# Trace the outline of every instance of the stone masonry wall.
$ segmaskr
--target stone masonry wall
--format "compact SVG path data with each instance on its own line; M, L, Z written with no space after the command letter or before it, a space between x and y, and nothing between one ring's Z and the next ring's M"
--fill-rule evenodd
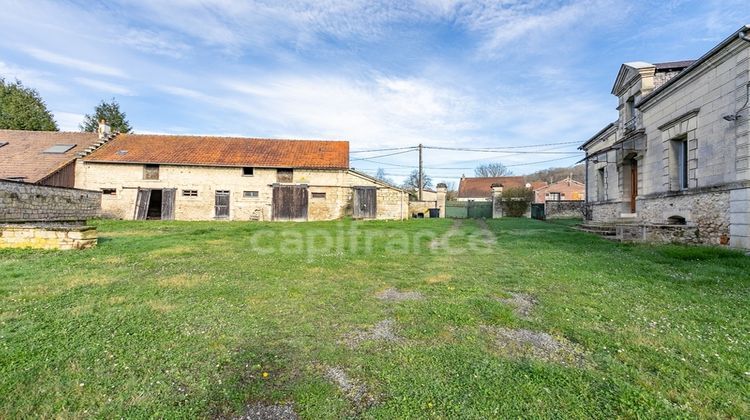
M591 208L591 220L594 222L602 222L606 223L610 222L614 222L619 218L622 211L622 203L618 202L608 202L606 203L589 203Z
M581 200L565 200L561 201L545 201L545 218L548 219L573 218L582 218L583 216L582 210L585 202Z
M0 180L0 223L59 222L68 222L83 221L87 219L100 216L101 212L101 192L64 188L43 186L31 184Z
M648 226L668 225L670 217L677 216L685 219L686 225L693 228L691 235L695 234L695 238L690 239L686 237L682 242L718 245L727 243L730 232L730 191L717 191L715 192L687 193L646 198L638 198L638 217L640 222ZM653 235L661 235L662 233L654 231Z
M95 227L81 226L42 227L30 225L19 224L13 225L0 226L0 248L24 248L57 249L63 250L84 249L94 247L97 243L97 233Z

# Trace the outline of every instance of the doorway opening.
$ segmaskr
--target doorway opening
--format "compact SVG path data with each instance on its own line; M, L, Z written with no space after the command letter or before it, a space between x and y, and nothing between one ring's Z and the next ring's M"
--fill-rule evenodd
M149 220L162 220L162 190L155 189L151 191L146 218Z

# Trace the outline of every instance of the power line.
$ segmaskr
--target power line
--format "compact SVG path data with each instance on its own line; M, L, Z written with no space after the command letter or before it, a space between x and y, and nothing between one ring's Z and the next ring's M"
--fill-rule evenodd
M417 149L415 148L411 148L408 150L386 154L374 156L369 156L365 158L353 158L349 160L371 160L369 159L384 157L398 155L411 152Z
M509 149L517 149L530 148L552 146L562 145L579 144L581 141L569 141L567 142L560 142L541 144L532 145L512 146L508 146L493 148L455 148L436 146L423 146L426 148L446 150L467 151L495 151Z
M576 156L570 156L568 157L558 158L546 160L539 161L505 165L507 167L513 167L528 166L538 164L547 163L566 160ZM459 168L457 167L445 167L441 168L437 167L426 167L423 169L438 170L471 170L476 168L466 167ZM383 162L375 162L398 167L413 168L414 166L410 165L406 165L390 164ZM364 171L369 171L376 172L376 169L358 169ZM408 174L391 174L386 175L397 176L403 176Z
M356 150L350 151L350 155L352 153L363 153L370 152L389 151L398 150L413 149L417 149L417 146L408 146L410 147L390 148L372 149Z

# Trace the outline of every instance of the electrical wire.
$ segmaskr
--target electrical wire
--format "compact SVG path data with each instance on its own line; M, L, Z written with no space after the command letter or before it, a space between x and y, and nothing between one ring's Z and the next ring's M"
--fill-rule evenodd
M388 151L399 150L412 149L416 149L419 147L417 146L410 146L408 147L390 148L372 149L356 150L350 151L350 155L352 153L364 153L371 152Z
M349 160L368 160L370 159L384 157L398 155L411 152L417 150L415 149L412 149L408 150L392 153L374 156L369 156L365 158L353 158Z

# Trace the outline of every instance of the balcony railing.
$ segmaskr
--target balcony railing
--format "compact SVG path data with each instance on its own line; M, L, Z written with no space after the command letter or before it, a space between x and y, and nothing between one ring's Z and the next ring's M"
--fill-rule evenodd
M637 117L634 117L624 122L623 127L624 132L627 133L634 131L637 127Z

